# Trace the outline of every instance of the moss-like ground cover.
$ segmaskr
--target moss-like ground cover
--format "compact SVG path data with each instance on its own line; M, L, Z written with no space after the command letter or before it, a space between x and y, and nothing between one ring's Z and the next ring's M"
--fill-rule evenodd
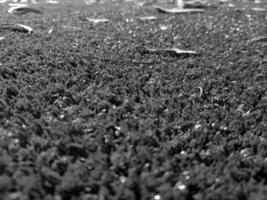
M266 4L255 5L252 1L240 2L232 1L234 7L218 4L214 7L206 8L204 13L174 15L158 13L149 3L142 6L127 2L111 2L89 5L77 2L52 5L37 4L44 14L38 15L31 13L21 15L7 14L8 4L0 4L1 24L16 23L28 25L35 30L30 34L6 28L0 30L0 36L6 36L0 43L0 199L11 200L42 199L69 200L113 199L160 200L182 199L191 200L265 200L267 193L267 132L266 127L267 91L267 47L265 39L256 41L255 37L266 37L267 29L266 11L252 10L254 6L266 8ZM177 47L196 51L201 54L194 56L179 56L166 53L155 54L147 53L143 47L158 48L166 48ZM93 23L86 21L90 18L108 18L108 23ZM157 16L155 21L142 21L137 18L150 15Z

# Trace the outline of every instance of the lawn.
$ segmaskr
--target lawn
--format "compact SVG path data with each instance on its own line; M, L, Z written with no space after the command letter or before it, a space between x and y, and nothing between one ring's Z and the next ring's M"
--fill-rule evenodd
M215 0L202 7L203 11L190 13L163 13L155 5L165 8L175 8L175 3L148 1L101 1L91 4L80 1L61 0L58 4L48 4L44 2L28 5L42 12L8 13L10 7L8 2L0 4L0 179L0 200L125 200L265 200L267 195L267 10L267 5L264 1L258 2L241 0L223 1ZM30 33L20 25L26 25L33 29ZM173 51L178 49L186 52Z

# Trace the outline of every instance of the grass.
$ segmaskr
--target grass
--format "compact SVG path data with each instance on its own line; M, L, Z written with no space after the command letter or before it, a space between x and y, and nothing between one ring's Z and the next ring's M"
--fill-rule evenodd
M266 186L267 165L266 104L267 100L266 87L266 42L250 42L253 38L266 35L266 12L252 11L253 2L245 2L232 1L236 6L231 8L220 5L216 8L209 8L202 14L171 15L158 13L150 4L140 7L132 3L112 2L87 6L79 3L74 4L66 2L62 5L39 5L43 11L43 15L28 14L19 16L6 13L8 7L4 4L0 6L1 23L19 23L34 27L33 35L8 29L0 29L0 36L7 36L1 42L0 95L0 199L67 199L151 199L160 200L177 199L196 200L265 199L267 191ZM199 56L176 56L168 54L152 54L144 52L140 47L161 48L177 47L200 52ZM95 24L85 21L85 17L96 18L108 18L110 22ZM144 22L140 21L139 16L157 15L157 20ZM162 26L167 26L167 30L162 30ZM47 33L53 28L52 34Z

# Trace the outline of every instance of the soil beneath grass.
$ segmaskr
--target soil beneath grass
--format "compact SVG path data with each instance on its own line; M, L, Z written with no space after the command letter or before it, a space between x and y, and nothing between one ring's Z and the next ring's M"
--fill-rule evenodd
M2 24L17 23L31 26L34 30L32 34L9 29L0 29L0 36L6 36L0 43L0 126L0 199L11 200L43 199L50 200L94 200L124 199L133 200L168 200L175 199L198 200L226 200L265 199L267 194L267 130L266 126L267 94L267 49L266 40L254 40L258 37L266 37L267 29L267 19L266 12L253 10L254 7L266 8L266 4L255 5L252 1L242 2L232 1L234 7L218 4L214 7L206 8L205 13L174 15L159 13L148 3L142 6L129 2L108 2L89 5L68 3L57 5L38 5L45 14L39 15L30 13L23 15L7 14L7 4L2 4L0 10ZM197 51L198 55L178 55L146 52L145 48L178 48ZM110 21L106 23L90 23L85 18L106 18ZM157 20L141 21L138 17L155 15Z

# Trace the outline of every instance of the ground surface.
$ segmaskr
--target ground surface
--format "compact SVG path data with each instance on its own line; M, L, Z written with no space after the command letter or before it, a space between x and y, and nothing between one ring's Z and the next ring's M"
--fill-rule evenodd
M43 16L30 13L22 15L7 14L8 4L0 4L1 24L18 23L33 27L34 31L30 34L7 28L0 30L0 36L6 36L0 43L0 93L0 199L53 199L57 200L72 199L96 199L161 200L177 199L198 200L237 199L264 200L267 195L267 133L266 129L267 89L267 51L266 40L254 40L258 37L266 36L267 30L266 12L252 10L253 6L264 8L264 3L257 5L250 1L240 2L231 1L235 6L226 6L222 4L207 8L204 13L176 15L158 13L149 3L144 5L128 2L108 2L91 5L65 3L61 5L43 4L34 5L44 11ZM156 48L178 47L199 52L197 56L177 56L166 53L154 54L145 51L143 47ZM94 18L108 18L109 22L96 24L86 21L87 17ZM151 15L158 16L155 21L141 21L137 18Z

